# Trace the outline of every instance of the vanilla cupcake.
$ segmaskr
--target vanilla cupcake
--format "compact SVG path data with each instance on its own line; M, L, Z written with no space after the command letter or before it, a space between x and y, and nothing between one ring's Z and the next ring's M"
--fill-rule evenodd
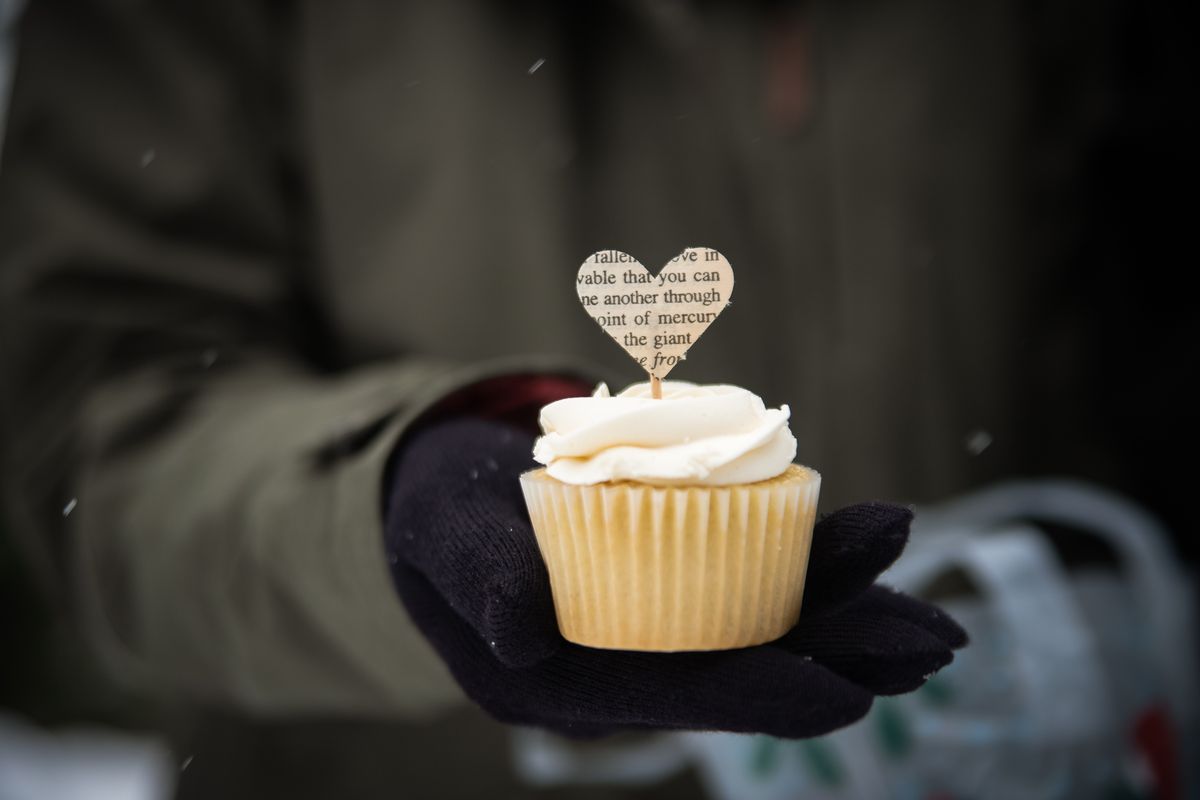
M601 385L592 397L561 400L543 408L540 421L544 434L535 444L534 458L546 467L523 474L521 482L538 542L549 573L559 627L567 640L592 647L649 651L715 650L749 646L778 638L798 620L820 481L818 472L792 463L797 443L788 428L789 408L768 409L757 395L736 386L663 382L662 399L652 399L648 383L635 384L614 397Z

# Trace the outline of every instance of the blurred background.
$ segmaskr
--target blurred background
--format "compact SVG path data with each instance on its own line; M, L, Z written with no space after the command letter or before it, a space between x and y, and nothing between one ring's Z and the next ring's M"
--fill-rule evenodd
M223 265L271 247L300 275L286 290L249 278L236 300L263 295L285 310L269 319L298 361L325 375L414 354L463 361L549 350L637 379L625 357L577 308L569 283L582 258L598 248L621 248L654 270L684 246L715 246L739 276L736 302L672 378L738 383L791 410L801 458L824 473L822 510L875 496L919 509L911 547L885 579L943 605L968 628L973 643L918 693L879 701L865 721L828 737L800 742L715 734L620 737L584 746L492 723L465 707L428 722L265 717L139 690L106 674L87 651L37 559L0 517L0 607L6 609L0 675L0 798L318 796L690 797L745 798L1200 797L1195 523L1190 516L1198 322L1191 289L1197 121L1191 17L1174 4L1123 1L641 2L415 4L350 3L66 3L0 0L0 126L11 121L0 168L0 280L7 314L22 313L44 296L23 294L21 272L61 241L83 241L49 291L111 303L106 324L142 326L147 307L175 310L180 286L159 292L153 271L187 263L187 290L224 304ZM207 370L241 347L241 336L175 327L156 321L139 353L185 355ZM54 373L54 340L44 369L12 338L0 345L31 377ZM153 240L152 268L122 261L121 246ZM56 515L69 522L76 502L69 485L50 498ZM31 218L57 226L44 242L26 234ZM178 369L178 387L195 387L197 370Z

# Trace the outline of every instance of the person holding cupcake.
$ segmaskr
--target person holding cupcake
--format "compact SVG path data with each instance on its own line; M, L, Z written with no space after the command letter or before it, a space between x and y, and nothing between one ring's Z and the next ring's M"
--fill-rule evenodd
M648 293L632 306L624 295L610 295L625 312L615 315L591 292L592 280L615 284L597 263L635 264L625 280L642 281L643 267L630 257L602 260L618 251L601 251L585 259L577 282L584 309L647 370L649 379L613 396L603 382L589 397L561 382L511 376L483 382L426 412L391 457L384 533L396 587L410 613L468 696L500 721L543 727L569 736L590 738L624 730L722 730L796 737L819 736L864 716L876 695L910 692L948 663L967 640L965 632L939 608L873 582L904 548L913 513L904 507L877 502L852 505L815 522L821 475L794 462L798 444L788 427L789 407L772 409L746 388L662 380L718 314L680 333L676 301ZM727 306L734 282L729 263L712 248L687 248L657 275L688 285L689 275L676 263L700 256L716 270L691 273ZM532 442L530 387L559 398L539 409L541 436ZM494 419L487 409L496 404L509 419ZM679 340L679 347L664 356L662 343Z

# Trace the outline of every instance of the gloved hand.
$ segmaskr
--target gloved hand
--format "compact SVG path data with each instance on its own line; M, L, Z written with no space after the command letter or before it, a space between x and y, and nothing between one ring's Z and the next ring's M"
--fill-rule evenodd
M548 578L525 507L517 476L533 466L531 435L502 423L462 419L434 424L415 433L395 456L386 515L386 544L397 589L415 623L440 654L467 695L500 721L544 727L580 738L629 729L689 729L763 733L784 737L812 737L846 725L865 715L875 695L908 692L953 659L952 650L967 643L964 631L938 608L872 582L905 546L912 515L907 508L878 503L854 505L825 517L815 526L800 623L782 638L767 644L730 651L664 654L593 649L569 643L558 633Z

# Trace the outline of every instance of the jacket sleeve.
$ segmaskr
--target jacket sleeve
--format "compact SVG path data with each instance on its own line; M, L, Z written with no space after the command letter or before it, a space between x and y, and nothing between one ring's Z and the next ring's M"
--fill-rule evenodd
M135 686L261 711L420 715L460 699L458 688L414 627L394 594L382 548L380 486L386 457L409 422L452 389L512 365L459 367L410 356L358 367L323 321L309 284L314 246L308 234L295 86L291 86L288 3L67 3L31 2L20 29L20 51L0 180L0 469L4 523L44 582L65 599L111 672Z

